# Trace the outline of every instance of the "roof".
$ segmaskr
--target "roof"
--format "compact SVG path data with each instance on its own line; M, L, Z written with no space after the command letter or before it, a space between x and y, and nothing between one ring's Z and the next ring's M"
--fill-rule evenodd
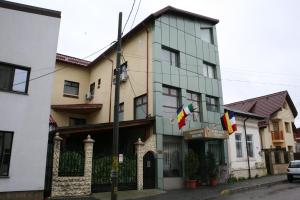
M260 120L265 118L265 117L260 115L248 112L235 109L224 106L224 109L227 110L232 111L238 115L243 117L247 117L256 119Z
M190 12L172 7L173 6L168 6L156 12L151 14L136 26L125 35L122 38L122 42L126 41L128 39L134 35L134 34L140 30L145 28L147 24L153 21L161 16L165 14L174 14L180 16L186 17L191 19L196 20L202 21L210 23L214 25L218 23L220 21L219 20L205 16ZM117 43L113 43L115 44L113 45L104 52L93 61L90 64L91 66L103 59L105 59L107 54L111 53L116 47Z
M294 116L295 117L298 115L297 111L287 91L280 91L280 92L258 97L245 100L227 104L225 106L231 109L235 109L246 112L252 113L263 116L266 118L271 118L271 116L281 109L286 101L291 109Z
M12 2L1 0L0 3L0 7L3 8L20 11L30 13L41 15L58 18L61 18L61 13L62 12L53 10L37 7L31 6L23 4Z
M58 53L56 55L56 60L62 62L70 64L74 64L79 66L88 67L88 66L90 63L90 61L85 60L74 57L73 57L66 55Z

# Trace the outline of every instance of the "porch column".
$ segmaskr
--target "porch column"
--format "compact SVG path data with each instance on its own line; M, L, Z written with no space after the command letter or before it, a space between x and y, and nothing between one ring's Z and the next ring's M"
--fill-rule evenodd
M137 142L135 143L137 156L137 189L139 190L143 190L143 159L144 153L142 149L144 145L144 141L143 143L140 138L139 138Z
M279 151L279 161L282 165L284 162L285 164L284 153L283 151Z
M88 190L90 194L91 193L92 175L92 169L93 151L93 143L95 142L91 137L89 134L86 139L83 141L84 145L85 156L84 173L85 180L87 183L87 187L88 185L87 192Z
M53 180L57 177L58 177L59 164L60 154L61 141L63 140L59 135L58 131L55 135L54 139L53 156L53 161L52 174Z
M293 151L289 151L288 153L288 157L289 161L295 160L294 159L294 155Z

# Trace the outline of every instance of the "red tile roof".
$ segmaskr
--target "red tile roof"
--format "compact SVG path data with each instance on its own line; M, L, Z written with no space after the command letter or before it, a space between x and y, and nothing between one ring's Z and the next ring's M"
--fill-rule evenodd
M90 63L90 61L85 60L69 56L57 53L56 56L56 60L59 61L71 64L79 65L80 66L87 67Z
M233 109L237 109L243 111L253 113L264 116L264 117L269 118L283 107L285 100L288 103L293 113L294 117L298 116L297 115L297 111L287 91L283 91L279 92L254 98L241 101L228 104L225 105L225 106Z

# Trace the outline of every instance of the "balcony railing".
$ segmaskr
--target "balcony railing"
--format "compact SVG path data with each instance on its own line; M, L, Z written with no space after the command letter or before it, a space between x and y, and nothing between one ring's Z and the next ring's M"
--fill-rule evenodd
M278 142L284 141L283 131L271 131L272 139L274 141L280 141Z

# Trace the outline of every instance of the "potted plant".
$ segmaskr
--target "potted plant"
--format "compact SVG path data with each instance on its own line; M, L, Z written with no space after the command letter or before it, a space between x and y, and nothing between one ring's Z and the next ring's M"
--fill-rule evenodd
M193 151L191 150L190 149L185 157L185 173L187 178L188 178L186 182L186 186L189 188L196 188L197 186L197 181L195 178L197 172L199 167L199 160L198 155Z
M216 160L214 156L211 152L208 152L207 157L207 162L208 174L211 187L212 186L216 186L218 183L218 167L216 163Z

